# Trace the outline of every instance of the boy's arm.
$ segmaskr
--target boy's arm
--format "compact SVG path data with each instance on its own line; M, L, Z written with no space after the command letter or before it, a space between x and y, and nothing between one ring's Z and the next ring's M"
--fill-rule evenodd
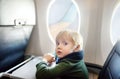
M36 66L37 69L36 76L37 79L51 79L59 77L62 75L64 75L67 71L68 73L68 69L69 70L71 66L70 66L69 62L65 61L66 62L62 62L58 64L57 63L55 67L48 67L46 63L45 62L41 62L38 64Z

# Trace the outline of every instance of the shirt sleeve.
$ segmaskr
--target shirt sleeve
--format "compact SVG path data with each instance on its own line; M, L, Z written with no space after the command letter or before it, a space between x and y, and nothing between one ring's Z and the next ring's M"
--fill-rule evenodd
M70 62L66 61L62 62L58 63L60 64L55 64L57 65L53 67L49 67L45 62L40 62L40 63L36 65L37 70L36 74L36 78L39 79L51 79L59 77L62 75L66 74L67 71L68 73L68 71L71 67Z

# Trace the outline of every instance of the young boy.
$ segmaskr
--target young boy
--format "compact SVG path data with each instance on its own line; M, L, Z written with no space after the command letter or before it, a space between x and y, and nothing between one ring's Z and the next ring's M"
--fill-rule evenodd
M50 67L49 68L48 63L50 64L54 61L54 57L52 55L48 54L43 57L43 61L42 61L36 65L37 70L36 74L36 78L39 79L88 79L88 72L85 64L83 58L83 53L82 49L83 45L83 41L81 35L79 33L71 31L65 30L63 31L62 31L57 35L56 40L56 49L55 49L57 57L58 57L58 61L57 59L56 64L54 67Z

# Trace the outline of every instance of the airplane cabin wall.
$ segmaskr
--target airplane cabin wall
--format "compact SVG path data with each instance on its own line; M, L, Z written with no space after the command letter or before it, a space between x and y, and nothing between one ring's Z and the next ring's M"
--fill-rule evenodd
M104 4L104 6L102 16L101 31L101 43L100 41L101 45L101 49L100 50L102 51L97 54L98 59L95 61L100 62L101 60L104 61L105 61L113 46L113 45L110 35L110 31L111 27L110 29L111 24L111 20L112 18L113 12L118 3L120 3L120 0L103 0ZM100 54L101 52L101 57L99 56Z
M97 63L98 64L103 65L104 62L107 57L107 56L111 50L111 49L113 45L110 39L110 24L112 15L112 11L113 11L115 4L120 0L75 0L80 10L81 18L80 31L83 36L84 40L85 59L85 61L93 63ZM34 27L32 36L27 51L28 54L41 55L42 55L45 53L52 52L53 54L55 46L55 45L51 39L50 38L49 28L47 26L47 10L49 5L52 0L35 0L36 10L36 15L37 25Z
M81 15L83 18L81 18L81 22L82 23L82 19L83 19L85 18L86 15L89 17L84 20L84 24L82 25L81 23L81 29L80 30L82 33L83 34L86 32L87 35L84 35L82 36L85 37L87 36L87 38L84 45L86 46L84 47L85 53L85 61L87 62L96 63L96 55L100 50L99 51L100 47L100 37L101 21L102 7L98 7L102 5L102 0L86 0L83 2L85 2L82 7L82 9L86 10L86 12L81 11L81 7L80 5L80 10L81 14L84 14L82 15ZM86 26L86 21L87 19L88 20L87 24ZM88 28L88 31L85 29ZM80 0L79 3L81 3ZM83 27L84 29L84 30L82 29ZM88 7L85 7L86 6Z
M51 39L50 40L49 34L49 30L47 26L47 12L48 6L51 0L35 0L36 10L36 18L37 22L36 25L33 30L33 33L31 38L30 43L27 49L26 53L28 54L39 55L44 55L42 54L50 52L50 53L52 52L53 54L54 50L54 46L55 48L54 44L55 45Z

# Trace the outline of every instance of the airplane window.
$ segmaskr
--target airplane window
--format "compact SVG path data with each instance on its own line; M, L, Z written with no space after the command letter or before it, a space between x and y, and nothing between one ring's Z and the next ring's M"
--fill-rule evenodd
M54 39L59 31L63 30L64 29L71 29L75 31L79 31L79 27L80 23L79 24L80 20L80 14L77 6L74 0L53 0L49 6L48 10L48 14L47 21L48 19L47 23L49 28L49 30L53 38Z
M113 14L111 22L111 38L113 45L119 38L120 40L120 3L115 9L113 13Z

